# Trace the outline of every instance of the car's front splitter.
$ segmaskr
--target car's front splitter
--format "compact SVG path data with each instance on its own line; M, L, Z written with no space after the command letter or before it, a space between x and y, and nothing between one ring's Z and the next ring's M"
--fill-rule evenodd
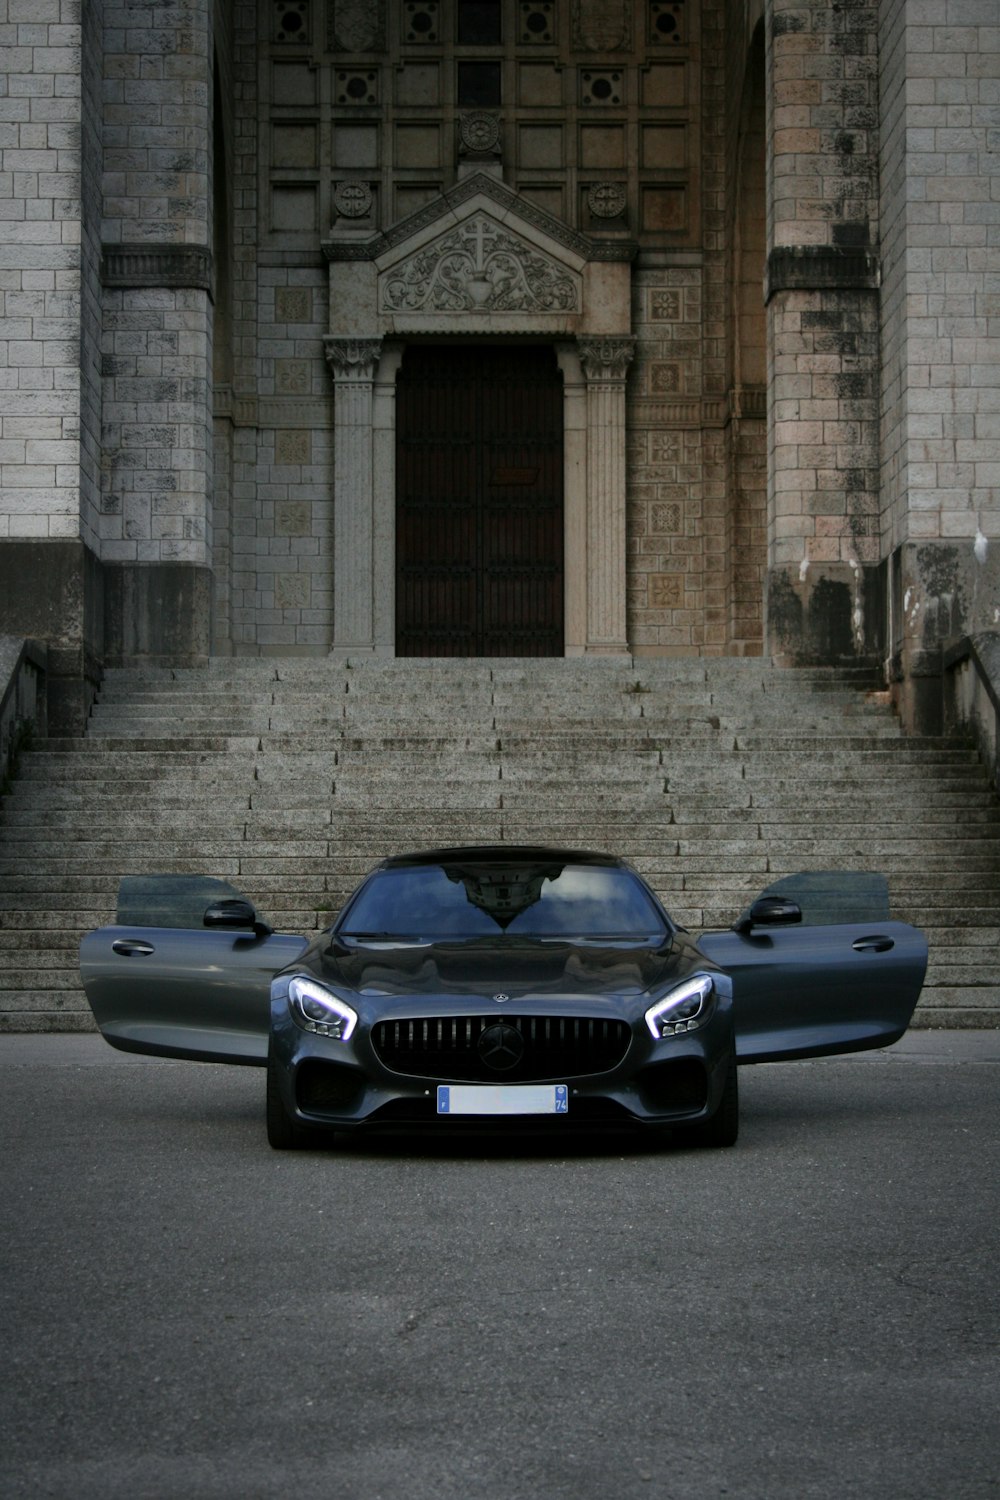
M463 1113L440 1114L437 1087L457 1080L407 1076L382 1067L362 1031L349 1046L336 1040L306 1033L276 1005L272 1023L271 1048L282 1098L289 1116L304 1125L346 1132L418 1128L558 1129L631 1127L648 1128L703 1122L712 1115L720 1102L733 1045L731 1018L724 1014L696 1032L654 1043L638 1036L623 1063L609 1073L548 1080L565 1086L565 1105L561 1112L493 1115L468 1112L469 1096L463 1097Z

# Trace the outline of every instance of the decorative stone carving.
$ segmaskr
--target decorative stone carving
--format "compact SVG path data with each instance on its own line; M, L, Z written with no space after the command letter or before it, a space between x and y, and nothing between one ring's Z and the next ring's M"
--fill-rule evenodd
M360 218L367 216L371 211L373 203L373 194L369 184L355 179L350 179L338 183L334 190L334 206L339 217Z
M631 0L572 0L572 33L574 49L584 51L605 52L628 48L631 44Z
M378 338L344 338L336 336L325 336L324 341L325 356L335 379L351 379L372 382L383 341Z
M580 88L580 101L583 106L598 107L607 106L620 107L624 100L625 76L623 69L605 69L597 70L586 68L580 70L579 80Z
M512 213L583 260L609 262L631 261L636 256L637 246L635 241L615 238L595 238L572 229L562 221L529 202L504 184L482 172L474 172L447 192L377 236L373 236L362 244L330 238L323 242L322 251L329 261L375 259L404 242L422 229L440 220L444 207L453 212L473 198L484 195L503 213Z
M520 0L520 40L522 44L552 44L555 39L555 7L554 0Z
M404 40L409 43L422 42L436 44L439 40L439 13L438 0L406 0L404 7L403 34Z
M213 259L211 248L203 246L168 243L144 244L107 244L102 247L101 279L104 286L124 288L165 287L212 289Z
M603 182L590 185L587 196L588 208L595 217L611 219L621 216L626 211L627 195L625 184L616 182Z
M624 381L628 367L634 357L636 342L635 338L628 336L619 338L609 337L583 338L578 339L578 348L585 377L589 381Z
M384 312L562 312L578 310L580 298L578 282L556 260L514 236L485 214L479 213L406 260L386 276L382 289L381 305Z
M684 0L651 0L650 9L648 40L653 44L668 45L686 45L687 37L686 17Z
M328 0L328 34L330 50L337 53L369 53L383 51L386 45L385 30L385 9L384 0Z
M500 119L496 114L483 111L475 111L462 114L459 120L459 132L461 144L465 150L477 154L498 153L500 144Z
M379 103L379 73L377 69L347 69L338 71L336 77L335 100L338 105L373 105Z
M273 23L272 40L277 43L307 44L311 39L311 33L309 0L272 0L273 8Z

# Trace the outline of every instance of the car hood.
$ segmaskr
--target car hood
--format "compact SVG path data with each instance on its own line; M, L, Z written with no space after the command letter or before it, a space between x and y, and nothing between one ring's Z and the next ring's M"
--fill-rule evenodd
M429 943L331 941L329 934L310 948L296 968L309 968L316 977L340 990L350 989L359 995L397 997L463 997L492 1000L501 992L512 1002L525 997L558 1001L576 998L629 997L657 992L695 967L712 968L693 948L678 938L668 947L646 943L516 939Z

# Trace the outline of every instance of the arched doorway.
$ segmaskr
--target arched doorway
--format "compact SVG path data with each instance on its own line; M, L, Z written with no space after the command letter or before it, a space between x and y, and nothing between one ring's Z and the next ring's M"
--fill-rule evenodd
M539 345L452 344L412 344L406 351L396 384L396 654L400 656L562 656L564 648L563 561L563 380L552 348Z

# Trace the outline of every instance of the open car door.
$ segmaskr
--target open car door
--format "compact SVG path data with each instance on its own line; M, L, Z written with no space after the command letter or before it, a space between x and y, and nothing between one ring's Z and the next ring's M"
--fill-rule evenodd
M254 1065L266 1063L270 1013L270 978L294 959L307 947L305 937L276 933L257 920L252 904L225 881L200 876L156 875L122 879L116 924L87 933L81 942L80 963L83 986L104 1039L120 1050L171 1057Z
M790 876L775 883L754 902L729 931L699 936L698 947L732 976L738 1062L751 1063L845 1053L890 1045L904 1034L917 1002L926 972L928 949L924 934L908 924L889 919L888 884L882 875L852 872L825 872Z

